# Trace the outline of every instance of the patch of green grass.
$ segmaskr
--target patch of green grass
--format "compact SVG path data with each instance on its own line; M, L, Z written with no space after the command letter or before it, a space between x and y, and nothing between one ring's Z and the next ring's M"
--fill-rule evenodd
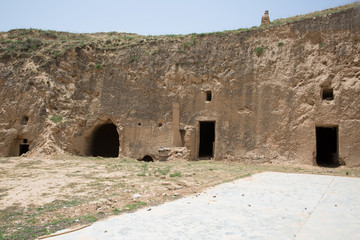
M3 210L0 213L0 222L4 222L11 221L18 218L19 217L23 216L23 212L15 207L10 207Z
M12 232L7 235L3 234L2 238L7 240L34 239L36 236L45 235L49 233L49 230L45 228L41 227L42 228L37 228L33 226L25 225L19 225L16 230L17 231Z
M264 52L264 48L262 47L256 47L254 50L255 53L259 55L263 53Z
M187 48L189 48L190 44L191 43L185 42L187 43L183 43L183 47L186 49Z
M176 172L169 175L171 177L181 177L182 176L181 172Z
M123 36L122 39L127 40L131 40L135 38L131 36L130 36Z
M155 172L156 173L157 172L162 175L166 176L170 171L170 166L167 166L163 169L158 168Z
M50 119L52 122L57 123L62 121L63 117L60 115L53 115Z
M148 164L146 163L142 165L141 166L141 173L137 174L137 176L146 176L146 173L148 169Z
M282 42L278 42L278 47L280 47L284 45L284 43Z
M120 214L121 212L122 211L117 208L114 208L113 210L113 214L116 215Z
M57 219L50 222L45 225L45 227L49 227L49 229L54 228L52 229L57 229L65 227L69 225L75 221L76 220L74 220L70 218L59 218L61 219Z
M60 54L61 56L61 51L60 50L56 50L53 55L55 57L59 56Z
M49 212L55 211L62 208L67 207L65 208L77 206L83 203L83 201L78 199L74 199L72 200L55 200L52 202L44 205L43 207L37 209L40 211Z
M100 64L96 64L95 67L95 69L100 69L101 67L101 65Z
M135 62L137 59L137 57L135 56L133 56L129 58L128 61L131 62Z
M86 215L81 217L78 219L82 222L92 223L97 221L97 218L91 215Z
M133 210L137 209L139 207L147 205L147 203L145 202L140 201L132 204L128 204L124 206L124 209Z

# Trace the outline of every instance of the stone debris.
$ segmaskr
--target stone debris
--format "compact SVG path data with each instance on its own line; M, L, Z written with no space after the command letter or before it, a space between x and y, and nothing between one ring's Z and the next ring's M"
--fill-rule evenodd
M137 193L133 195L132 198L134 200L136 200L142 196L143 195L141 195Z

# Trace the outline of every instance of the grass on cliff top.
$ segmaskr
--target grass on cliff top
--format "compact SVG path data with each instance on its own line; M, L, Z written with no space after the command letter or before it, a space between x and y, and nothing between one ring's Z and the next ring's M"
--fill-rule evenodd
M321 11L311 13L304 15L295 16L290 18L273 20L271 24L267 26L256 26L249 28L244 28L220 32L206 33L183 35L176 35L146 36L134 34L113 32L105 33L83 34L79 34L46 30L32 29L17 29L6 32L0 32L0 58L9 58L14 57L18 58L37 57L37 59L45 58L48 59L54 59L71 49L88 46L105 50L113 50L125 48L141 44L146 41L167 40L190 41L194 42L196 37L211 36L220 36L232 33L237 33L265 29L275 27L287 23L294 22L343 11L360 6L359 2Z

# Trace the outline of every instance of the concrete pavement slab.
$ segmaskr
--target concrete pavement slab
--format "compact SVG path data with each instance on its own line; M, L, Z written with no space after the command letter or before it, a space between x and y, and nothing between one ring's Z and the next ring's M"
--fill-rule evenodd
M360 179L354 178L301 174L294 174L265 172L211 188L200 194L180 199L154 207L149 211L145 208L135 212L113 217L97 222L85 229L51 238L55 240L109 239L278 239L328 239L360 239Z

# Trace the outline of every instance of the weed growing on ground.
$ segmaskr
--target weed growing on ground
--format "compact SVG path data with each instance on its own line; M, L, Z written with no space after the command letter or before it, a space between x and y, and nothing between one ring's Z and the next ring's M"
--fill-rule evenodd
M125 209L130 210L134 210L138 208L139 207L147 205L147 203L145 202L140 201L138 202L137 202L133 204L128 204L123 207Z
M60 55L62 53L60 52L62 51L58 50L54 52L53 56L56 57Z
M162 175L166 176L170 171L170 166L168 166L163 169L158 168L155 172L156 173L157 172Z
M137 59L137 57L135 56L131 57L127 60L130 62L135 62Z
M262 47L256 47L254 50L255 53L259 55L263 53L264 52L264 48Z
M121 212L122 211L117 208L114 208L113 210L113 214L116 215L120 214Z
M137 176L146 176L146 173L148 169L148 164L146 163L142 165L141 166L141 173L137 174Z
M282 42L278 42L278 47L280 47L284 45L284 43Z
M62 121L63 117L60 115L53 115L50 119L52 122L57 123Z
M176 172L169 175L171 177L181 177L182 176L181 172Z

